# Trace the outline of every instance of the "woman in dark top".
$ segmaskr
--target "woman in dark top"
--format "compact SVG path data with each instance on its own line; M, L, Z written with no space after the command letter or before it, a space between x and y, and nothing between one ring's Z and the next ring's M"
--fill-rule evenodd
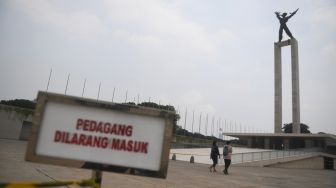
M216 168L216 166L218 163L218 158L220 158L220 155L219 150L217 144L216 140L215 142L214 140L213 143L211 150L210 157L212 159L213 163L209 168L210 172L217 172L215 166Z

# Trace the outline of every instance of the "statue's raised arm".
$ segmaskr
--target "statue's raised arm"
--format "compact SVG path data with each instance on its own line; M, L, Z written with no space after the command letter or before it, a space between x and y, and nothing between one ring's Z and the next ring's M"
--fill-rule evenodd
M296 13L299 9L300 8L296 9L293 13L292 12L288 18L290 18L296 14Z
M280 21L281 17L280 19L280 13L279 12L275 12L276 16Z

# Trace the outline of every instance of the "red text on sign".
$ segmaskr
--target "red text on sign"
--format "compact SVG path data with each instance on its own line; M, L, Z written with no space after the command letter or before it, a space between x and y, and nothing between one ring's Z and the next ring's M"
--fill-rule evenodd
M131 136L133 131L133 129L132 125L126 125L113 123L115 124L113 124L109 122L97 121L93 120L85 119L78 118L77 120L76 129L79 130L94 132L109 134L119 135L124 136Z

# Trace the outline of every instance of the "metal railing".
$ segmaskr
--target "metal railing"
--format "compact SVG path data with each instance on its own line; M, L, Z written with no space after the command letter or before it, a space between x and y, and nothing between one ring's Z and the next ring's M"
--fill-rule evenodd
M231 162L232 164L236 164L250 162L264 161L265 160L284 159L289 157L302 156L307 156L312 155L317 152L313 150L270 150L268 151L249 152L243 153L236 153L232 154L231 158ZM187 161L191 161L190 159L193 157L192 161L198 163L211 164L210 155L200 154L191 154L181 153L173 152L175 153L170 153L170 159L176 160ZM221 155L220 157L219 164L224 164L223 156Z
M231 157L232 163L233 164L244 163L249 162L253 162L267 160L282 159L290 157L301 156L310 155L314 153L314 152L309 151L293 150L273 150L271 151L252 152L246 153L238 153L232 154L232 159Z

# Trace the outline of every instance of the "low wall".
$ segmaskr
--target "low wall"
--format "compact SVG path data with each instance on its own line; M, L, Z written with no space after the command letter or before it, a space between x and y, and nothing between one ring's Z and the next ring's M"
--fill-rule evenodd
M326 154L322 154L314 157L309 157L304 159L292 160L293 161L280 162L269 165L266 166L270 167L286 168L305 169L324 169L335 170L336 168L336 160L335 156L330 155ZM327 157L331 161L326 160Z
M0 138L13 139L20 139L20 135L22 127L24 121L31 122L32 120L33 115L34 111L30 109L21 108L17 107L9 106L0 104Z
M316 157L308 158L299 160L295 160L283 163L281 163L270 165L272 167L284 168L309 169L324 169L324 162L323 157L318 156Z

